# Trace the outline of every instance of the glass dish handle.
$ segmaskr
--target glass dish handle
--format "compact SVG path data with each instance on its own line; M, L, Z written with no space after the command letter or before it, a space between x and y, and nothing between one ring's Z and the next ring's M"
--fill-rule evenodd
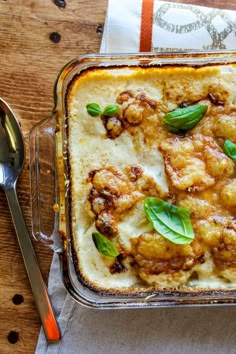
M62 252L62 240L58 231L59 219L59 209L57 188L56 149L57 114L55 113L34 126L30 133L30 165L31 199L32 225L32 231L33 237L37 240L43 241L45 244L56 252Z

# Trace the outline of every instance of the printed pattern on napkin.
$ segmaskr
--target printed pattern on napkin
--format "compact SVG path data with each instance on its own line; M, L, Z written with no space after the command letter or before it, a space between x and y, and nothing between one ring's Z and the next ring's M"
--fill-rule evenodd
M236 12L232 11L213 9L205 7L196 6L177 3L172 3L159 1L155 1L153 21L153 51L171 51L193 49L211 50L213 49L217 50L236 49Z

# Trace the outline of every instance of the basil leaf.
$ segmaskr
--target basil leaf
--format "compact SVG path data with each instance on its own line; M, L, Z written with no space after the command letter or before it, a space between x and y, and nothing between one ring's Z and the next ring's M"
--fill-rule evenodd
M226 139L224 143L223 148L224 153L232 159L232 160L236 162L236 144L235 144L229 140Z
M166 127L168 131L173 133L177 133L180 131L187 131L191 129L202 119L206 112L209 106L205 105L199 104L198 105L194 105L177 109L166 114L163 119L162 122Z
M96 116L100 115L102 111L101 110L100 106L96 103L90 103L86 105L86 107L88 114L90 114L92 116Z
M189 210L185 208L179 207L164 201L158 198L153 197L149 197L144 200L144 208L146 216L153 226L154 229L159 232L162 236L166 238L172 242L178 244L188 244L193 240L194 236L194 232L191 224Z
M105 237L98 232L94 232L92 235L93 241L96 247L100 253L107 257L112 258L113 258L119 255L119 253L117 249L114 244Z
M117 105L110 105L106 106L103 112L103 115L106 116L112 117L113 116L116 114L119 108Z

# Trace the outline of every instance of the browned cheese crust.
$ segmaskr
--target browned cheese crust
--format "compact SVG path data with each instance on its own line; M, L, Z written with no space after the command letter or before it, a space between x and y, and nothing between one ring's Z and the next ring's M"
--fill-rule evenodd
M202 68L142 68L125 69L117 69L115 74L107 69L99 69L84 73L72 83L68 96L68 145L70 155L71 179L70 189L72 205L72 233L79 271L83 279L94 288L106 291L132 292L169 289L189 290L222 289L235 288L236 282L236 177L235 162L223 152L223 144L226 138L236 143L236 78L235 67L232 72L213 66ZM179 206L188 208L195 235L193 242L186 245L178 245L168 240L152 229L144 214L143 202L146 197L157 197ZM184 107L199 103L207 105L208 109L201 121L191 130L184 135L169 133L162 121L165 114L179 107ZM117 259L108 259L98 252L90 238L93 231L98 231L114 244L121 253ZM109 104L118 105L118 111L111 117L105 116L91 117L86 110L86 104L96 102L103 108Z

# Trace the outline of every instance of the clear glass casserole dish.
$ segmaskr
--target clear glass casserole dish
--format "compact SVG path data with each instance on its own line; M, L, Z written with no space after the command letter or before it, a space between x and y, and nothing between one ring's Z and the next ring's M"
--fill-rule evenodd
M177 306L236 304L236 289L208 289L195 292L187 291L155 291L155 290L125 293L112 293L91 288L77 273L70 223L70 199L69 195L70 187L70 169L68 158L67 137L68 139L66 98L68 94L69 88L74 79L88 70L103 68L151 68L155 67L162 68L185 66L191 68L218 65L228 65L236 63L236 54L231 52L220 53L210 52L208 53L173 53L129 55L90 55L73 60L62 69L56 81L54 95L55 105L52 115L35 126L30 133L30 163L32 206L32 220L33 234L36 239L42 241L55 251L59 256L61 263L62 278L65 286L74 299L80 303L89 307L104 309L125 308L139 308Z

